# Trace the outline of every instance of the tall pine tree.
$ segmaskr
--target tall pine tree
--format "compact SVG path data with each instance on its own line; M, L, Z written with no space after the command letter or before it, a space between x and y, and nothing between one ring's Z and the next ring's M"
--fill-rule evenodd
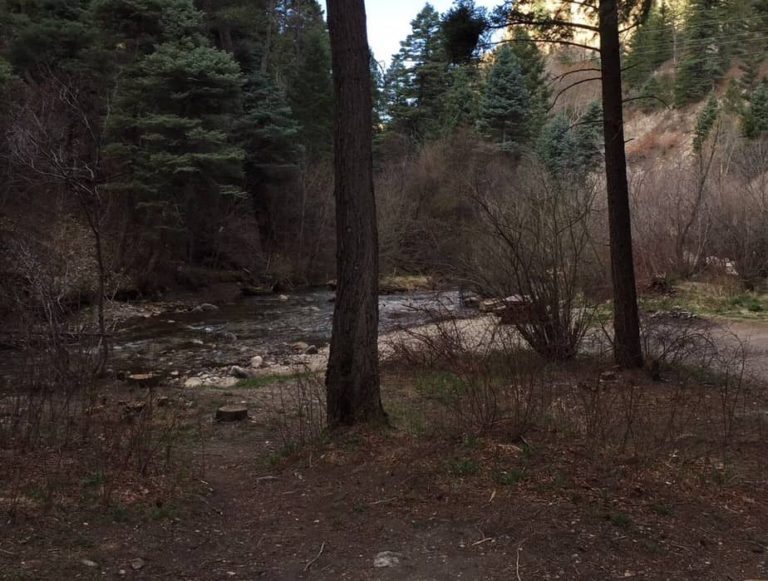
M649 11L646 19L640 24L630 42L624 61L624 78L629 88L634 89L640 88L662 64L673 57L675 30L674 20L666 3L655 3Z
M401 44L400 51L394 57L387 75L387 92L389 100L388 114L392 128L407 135L416 141L422 141L435 136L440 132L440 120L443 116L444 97L450 85L449 70L441 28L440 14L427 3L411 23L412 31Z
M181 36L180 40L170 40L156 46L152 52L140 58L126 69L110 121L111 142L107 151L124 170L110 187L135 195L137 207L144 209L146 219L158 228L169 228L182 232L189 261L201 261L212 252L213 233L217 226L208 219L219 204L221 195L241 193L243 150L232 142L233 121L238 111L242 79L239 66L230 54L210 47L202 34L202 28L190 28L187 16L197 12L179 9L180 3L173 3L161 17L161 37ZM165 242L158 238L156 244Z
M531 96L518 58L509 46L505 45L496 51L481 100L477 124L477 128L480 133L498 144L505 150L512 150L528 142L532 135L532 129L530 124Z
M720 0L692 0L688 8L683 36L685 49L678 63L675 85L675 104L681 106L699 100L708 94L722 74L726 64L720 34L721 29Z

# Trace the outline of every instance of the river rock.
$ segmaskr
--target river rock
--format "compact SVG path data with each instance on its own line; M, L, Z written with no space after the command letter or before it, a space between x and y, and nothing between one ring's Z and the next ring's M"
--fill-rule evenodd
M213 304L209 303L202 303L194 308L193 311L198 312L211 312L219 310L219 307Z
M215 419L220 422L233 422L246 420L248 416L248 411L246 407L242 405L226 405L216 409Z
M479 310L484 313L494 313L503 311L505 307L505 303L503 299L487 299L479 302Z
M250 363L251 368L257 369L263 367L264 365L264 360L262 356L257 355L253 357L252 356Z
M294 352L300 353L304 353L310 347L307 343L300 341L299 341L292 344L291 347Z
M234 377L223 377L212 380L212 385L218 388L227 389L236 386L238 382L238 379Z
M470 308L479 308L481 300L479 296L473 293L465 293L467 294L462 294L460 299L463 307Z
M233 343L237 342L238 338L234 333L226 331L216 333L216 338L226 343Z
M183 384L185 388L195 388L203 386L203 379L196 377L191 377L186 379Z
M281 294L280 296L279 294L278 300L284 302L289 300L289 297L287 295Z
M249 369L238 366L232 366L230 370L231 375L236 378L243 379L249 379L255 377L255 372L253 369Z
M400 563L401 554L389 551L385 551L377 554L374 559L373 564L374 568L378 568L397 567Z

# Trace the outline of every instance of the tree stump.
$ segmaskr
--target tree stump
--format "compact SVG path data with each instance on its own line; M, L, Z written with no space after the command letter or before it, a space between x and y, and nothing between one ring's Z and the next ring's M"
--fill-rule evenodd
M246 420L248 416L248 411L246 407L241 405L226 405L217 409L215 417L218 422L234 422Z
M127 376L127 381L140 387L148 388L157 386L162 380L162 376L159 374L148 372L150 373L134 373Z

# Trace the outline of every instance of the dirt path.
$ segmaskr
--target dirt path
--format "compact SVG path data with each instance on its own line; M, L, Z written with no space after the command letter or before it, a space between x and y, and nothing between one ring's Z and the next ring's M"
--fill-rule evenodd
M717 474L700 482L687 475L698 466L680 464L679 471L668 471L678 456L665 457L644 470L630 457L592 458L567 435L540 429L529 436L537 451L530 453L515 442L422 437L400 430L342 434L309 452L290 453L268 417L268 390L200 391L194 404L207 411L221 400L246 401L254 413L250 423L212 426L204 447L189 447L191 472L182 501L157 499L152 513L61 511L0 528L0 579L57 581L63 579L212 580L423 581L464 580L515 581L549 580L598 581L617 579L714 581L768 579L768 505L764 472L738 478ZM768 325L737 323L729 327L739 338L751 340L749 371L768 380ZM397 377L385 379L386 407L402 404ZM756 454L765 454L764 440L743 443L750 467ZM515 482L500 483L493 471L502 466L509 469ZM628 375L627 382L643 379Z
M758 322L729 322L724 327L745 343L746 347L746 370L749 375L756 379L768 382L768 323Z

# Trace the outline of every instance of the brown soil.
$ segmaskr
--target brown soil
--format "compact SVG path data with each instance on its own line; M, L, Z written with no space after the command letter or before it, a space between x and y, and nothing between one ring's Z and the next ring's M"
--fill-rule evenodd
M436 415L426 429L406 420L425 402L412 388L413 373L388 372L384 390L395 428L346 432L300 448L285 448L287 419L275 422L275 411L286 398L286 383L256 390L172 392L173 405L199 410L197 417L207 419L220 404L246 401L253 415L245 424L208 424L206 442L185 445L192 471L175 497L159 497L149 484L127 478L119 484L108 509L93 503L57 504L45 511L31 496L15 520L0 528L0 579L271 579L433 580L644 579L740 580L768 578L768 497L763 416L765 393L750 392L748 408L740 416L758 420L722 449L713 428L697 422L670 447L644 448L655 431L654 420L680 393L673 384L651 384L640 374L621 374L604 389L619 394L633 385L649 396L641 402L642 420L636 423L640 436L633 435L629 446L596 446L566 429L540 428L513 442L501 432L476 438L441 429ZM399 565L385 568L373 567L374 558L383 550L398 554ZM693 414L700 420L711 402L704 396ZM600 370L570 370L566 373L593 376Z

